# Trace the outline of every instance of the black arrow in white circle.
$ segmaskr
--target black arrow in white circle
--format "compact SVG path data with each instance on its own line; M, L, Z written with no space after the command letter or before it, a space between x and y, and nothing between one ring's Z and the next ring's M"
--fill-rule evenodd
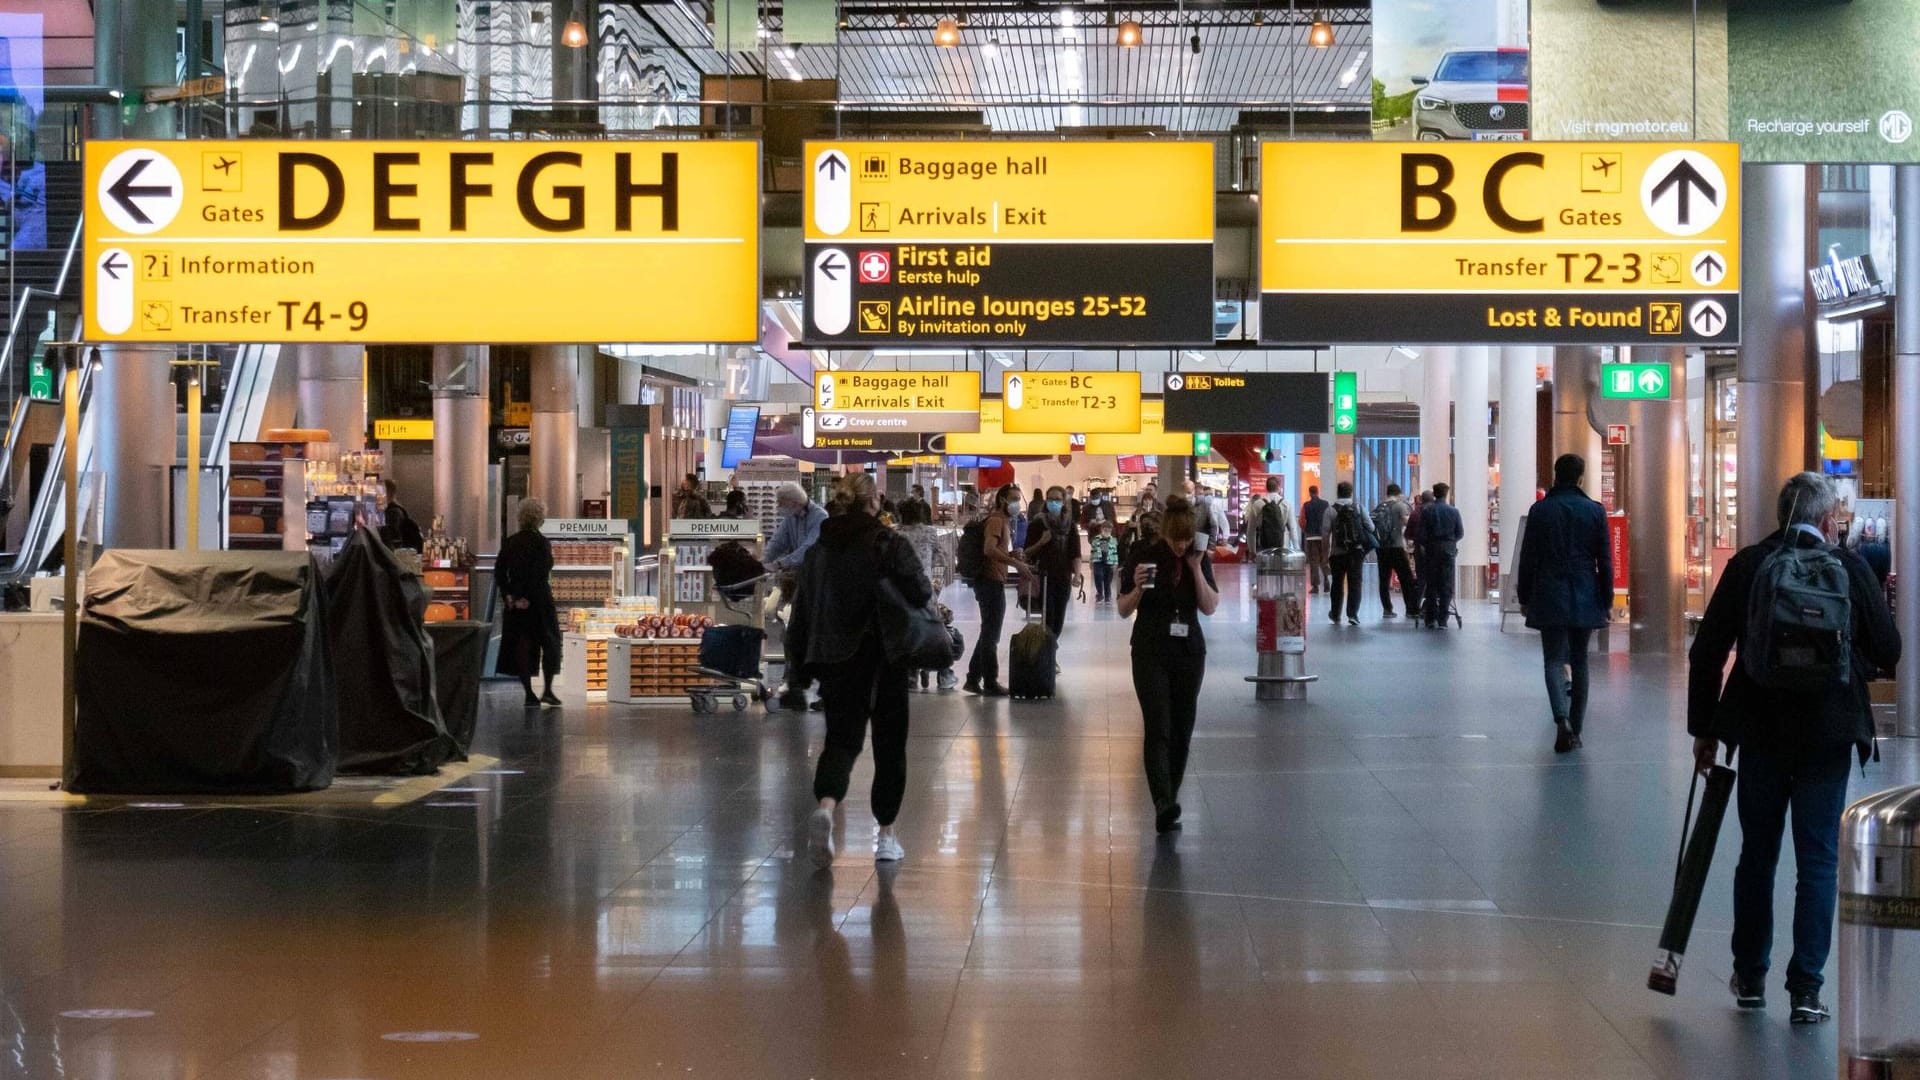
M840 174L849 170L849 165L844 156L837 151L831 151L821 157L818 169L830 179L837 179Z
M1706 300L1694 304L1689 312L1689 323L1695 332L1703 336L1711 336L1718 333L1726 324L1727 320L1725 309L1716 301Z
M840 281L839 273L847 269L847 265L836 251L818 265L818 270L828 281Z
M1725 276L1726 264L1717 254L1711 251L1705 251L1696 256L1691 263L1691 271L1695 281L1704 286L1711 286L1716 284Z
M123 255L117 251L111 251L100 265L100 269L115 281L121 280L119 272L130 268L130 264L120 261Z
M143 225L152 225L152 219L138 202L143 199L174 199L176 190L170 185L138 185L134 182L143 174L152 162L152 158L135 158L122 174L107 188L107 193L131 219Z
M1675 219L1679 225L1685 226L1691 224L1692 192L1696 190L1711 204L1718 205L1719 190L1703 176L1690 161L1682 159L1662 178L1655 183L1652 194L1655 202L1662 200L1671 192L1676 192Z

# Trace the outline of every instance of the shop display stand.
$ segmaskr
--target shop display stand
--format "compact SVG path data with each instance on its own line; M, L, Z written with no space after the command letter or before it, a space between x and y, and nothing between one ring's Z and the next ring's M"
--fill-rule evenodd
M709 616L718 624L764 626L764 601L767 584L764 578L755 585L753 595L743 601L728 601L716 591L707 559L714 547L732 540L740 543L757 559L762 556L764 548L760 523L751 519L675 519L669 522L667 541L662 553L662 605L679 611Z
M734 481L746 495L750 512L759 524L764 536L771 537L778 524L777 492L780 485L787 482L800 483L802 474L795 458L783 457L751 458L737 466L734 473Z
M619 568L630 559L626 522L597 519L550 519L540 529L553 545L554 565L551 580L556 605L563 609L571 607L605 607L611 599L626 594Z
M233 550L284 550L287 546L287 535L295 528L305 529L300 514L305 504L304 473L309 444L299 442L236 442L230 446L228 472L228 547Z
M712 682L691 670L698 662L699 640L676 638L672 639L615 637L609 640L607 651L608 700L615 703L641 705L687 704L694 688Z

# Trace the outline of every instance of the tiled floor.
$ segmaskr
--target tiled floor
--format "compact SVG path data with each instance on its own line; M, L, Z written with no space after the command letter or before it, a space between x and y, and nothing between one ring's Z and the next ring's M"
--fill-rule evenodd
M1231 598L1210 632L1213 655L1181 835L1156 842L1138 763L1138 720L1126 672L1126 627L1109 612L1076 607L1065 638L1061 699L1016 705L951 695L916 696L902 867L875 873L861 770L845 821L846 851L830 874L793 858L821 729L817 715L695 717L689 710L580 709L525 715L512 691L491 693L479 747L502 765L406 808L95 810L0 806L0 1077L276 1080L344 1078L885 1077L1820 1077L1834 1074L1836 1031L1789 1028L1777 984L1767 1015L1735 1015L1725 994L1729 880L1738 827L1730 822L1677 1000L1642 988L1664 911L1687 780L1678 668L1618 655L1602 661L1586 749L1571 759L1552 755L1533 637L1498 631L1490 609L1445 635L1378 621L1371 593L1363 628L1313 627L1311 665L1322 677L1305 705L1257 707L1241 677L1253 666L1245 600ZM1904 745L1856 782L1861 791L1920 779L1920 749ZM146 1010L147 1016L68 1018L82 1009ZM463 1032L473 1039L395 1041L418 1032Z

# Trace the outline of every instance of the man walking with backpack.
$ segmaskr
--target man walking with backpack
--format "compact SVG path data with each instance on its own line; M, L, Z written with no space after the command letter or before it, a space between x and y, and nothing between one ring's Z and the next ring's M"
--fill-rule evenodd
M1323 517L1331 590L1329 617L1337 626L1344 600L1348 625L1358 626L1363 565L1367 554L1377 546L1370 523L1354 504L1352 483L1343 481L1336 486L1336 499Z
M1856 756L1862 767L1877 750L1866 682L1898 661L1902 644L1880 586L1863 559L1830 543L1840 499L1827 479L1804 471L1789 480L1776 500L1780 530L1736 554L1722 573L1691 649L1687 722L1698 770L1711 768L1720 742L1739 752L1737 807L1744 841L1734 881L1733 973L1729 987L1740 1009L1762 1009L1773 941L1774 877L1784 831L1791 812L1797 878L1792 955L1785 978L1793 1023L1818 1023L1831 1017L1820 997L1836 909L1839 835L1849 770ZM1728 654L1738 643L1738 661L1722 682Z
M1422 622L1427 628L1444 627L1453 607L1458 543L1464 536L1463 520L1458 510L1447 501L1451 488L1447 483L1436 483L1433 488L1433 499L1423 511L1417 537L1421 559L1420 576L1422 583Z
M1403 602L1408 618L1418 618L1417 593L1408 552L1407 528L1412 511L1397 483L1390 483L1386 490L1387 497L1372 510L1371 517L1375 535L1378 541L1379 589L1384 619L1398 618L1392 602L1393 577L1397 575Z
M1265 494L1251 501L1245 516L1248 549L1253 555L1261 551L1287 548L1294 534L1291 511L1280 491L1280 479L1270 475L1265 482Z

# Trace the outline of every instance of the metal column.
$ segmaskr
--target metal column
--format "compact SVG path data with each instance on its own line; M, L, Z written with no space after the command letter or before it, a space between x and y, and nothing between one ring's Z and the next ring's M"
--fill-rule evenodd
M1896 166L1896 291L1893 423L1895 473L1895 569L1909 582L1920 584L1920 165ZM1897 733L1904 738L1920 738L1920 656L1907 656L1897 668ZM1902 641L1909 652L1920 650L1920 596L1910 584L1896 614Z
M1635 400L1629 407L1631 437L1628 452L1631 487L1627 494L1630 564L1629 582L1631 611L1629 650L1635 653L1672 653L1684 649L1686 504L1689 488L1686 407L1686 351L1679 348L1658 349L1637 347L1631 351L1634 362L1666 362L1671 370L1667 400Z
M449 536L467 538L471 550L486 551L491 518L487 495L489 404L489 351L487 346L437 345L433 347L434 489L434 513L443 519Z
M1600 435L1593 427L1589 414L1589 400L1601 361L1599 347L1564 346L1553 349L1553 458L1568 453L1578 454L1587 464L1587 476L1582 486L1589 495L1597 499L1600 495L1601 459L1604 449Z
M1811 464L1806 448L1812 418L1807 415L1806 394L1813 349L1806 269L1814 263L1808 202L1808 166L1750 164L1743 167L1742 283L1742 334L1737 373L1738 415L1738 543L1750 545L1777 529L1775 502L1784 481Z
M530 391L532 413L530 429L531 448L529 494L544 501L550 517L574 517L579 511L577 457L579 432L577 393L580 359L584 347L573 345L539 345L532 349Z
M1503 347L1501 351L1498 446L1500 469L1499 561L1503 590L1517 564L1519 521L1530 509L1537 489L1543 486L1537 472L1537 361L1545 351L1531 347Z
M1451 482L1450 411L1455 351L1452 347L1429 346L1422 354L1423 386L1419 418L1420 454L1417 484L1421 489L1429 489L1437 482Z
M359 449L365 445L367 424L365 406L363 348L355 345L302 345L295 348L298 375L297 408L298 422L302 427L327 429L333 443L342 450Z
M108 547L162 548L169 539L168 470L176 461L178 435L170 363L176 354L173 346L107 345L98 350L101 366L94 380L96 451L92 466L102 477L103 542ZM96 77L105 86L132 89L175 83L175 9L171 0L104 0L95 10ZM95 138L174 138L176 110L170 105L147 105L127 117L119 101L94 107L91 126Z
M1462 517L1465 538L1459 543L1457 596L1461 599L1484 599L1488 593L1486 574L1489 563L1488 466L1489 430L1489 349L1484 346L1467 346L1457 349L1458 367L1454 398L1456 406L1456 450L1454 502Z

